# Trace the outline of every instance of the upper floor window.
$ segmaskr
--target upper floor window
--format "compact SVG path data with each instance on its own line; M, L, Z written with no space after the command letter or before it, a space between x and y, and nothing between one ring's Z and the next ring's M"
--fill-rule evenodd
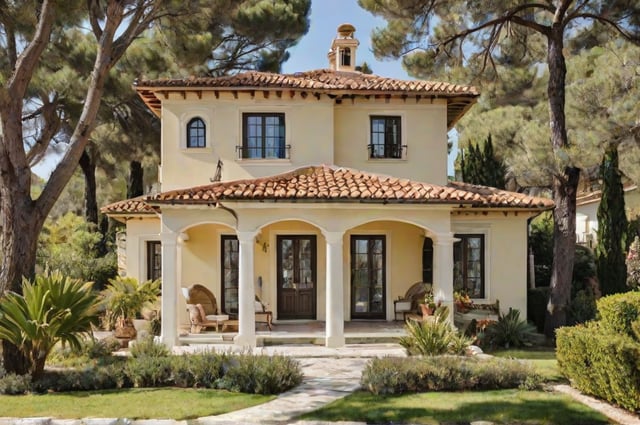
M484 234L457 234L454 236L460 240L454 244L454 290L463 292L467 294L472 298L485 298L484 267Z
M390 158L399 159L403 158L403 152L406 146L402 145L401 130L401 116L370 116L371 130L371 142L369 146L370 158Z
M201 118L197 117L190 120L187 125L187 148L202 148L206 147L206 126L204 121Z
M250 159L280 159L287 158L288 154L288 147L285 143L285 117L284 113L243 113L243 132L242 145L240 148L241 158Z

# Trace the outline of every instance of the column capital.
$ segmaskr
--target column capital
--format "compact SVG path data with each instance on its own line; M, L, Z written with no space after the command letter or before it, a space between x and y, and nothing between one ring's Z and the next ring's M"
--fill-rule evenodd
M454 237L454 234L449 232L445 232L441 233L435 233L434 236L434 242L438 245L445 245L449 246L453 245L454 242L458 241L458 239Z
M166 246L171 245L176 245L177 243L179 234L175 232L169 231L164 231L160 233L160 239L162 244Z
M323 230L322 233L327 243L332 244L342 243L345 232L339 231L327 231Z
M239 231L239 230L235 232L240 243L241 242L249 242L253 243L255 239L256 236L258 235L259 231Z

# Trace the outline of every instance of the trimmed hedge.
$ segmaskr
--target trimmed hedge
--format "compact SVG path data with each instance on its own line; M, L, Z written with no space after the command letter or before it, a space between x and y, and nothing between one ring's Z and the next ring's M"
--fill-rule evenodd
M567 327L558 329L556 335L557 355L558 364L563 374L572 381L572 384L582 392L599 397L633 411L640 410L640 345L629 336L625 334L614 334L598 323L590 323L585 326Z
M612 333L623 334L633 337L634 333L632 327L632 323L640 317L640 292L634 291L603 297L597 301L597 307L599 314L602 327L606 330Z
M515 360L496 358L487 360L474 358L455 356L430 356L422 358L395 358L391 357L377 358L369 361L361 377L361 384L364 389L376 395L399 394L410 392L484 390L514 388L529 388L536 387L540 382L541 378L535 372L529 363Z

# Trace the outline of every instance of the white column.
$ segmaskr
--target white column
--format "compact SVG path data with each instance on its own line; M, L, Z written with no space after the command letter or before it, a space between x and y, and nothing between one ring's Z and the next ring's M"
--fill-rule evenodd
M344 329L344 306L343 283L343 232L323 232L326 242L326 347L340 347L345 344Z
M239 332L234 341L236 345L247 347L256 347L255 320L255 313L254 302L255 298L254 279L254 249L256 232L237 231L237 235L239 242L239 292L238 317L239 323L238 328Z
M162 231L161 236L162 275L161 334L161 341L166 345L171 348L177 344L177 311L176 307L177 301L177 233L170 231Z
M439 233L435 235L434 246L434 295L440 291L444 294L444 298L443 304L449 307L450 317L451 322L453 325L453 314L454 310L453 299L453 244L455 240L452 233Z

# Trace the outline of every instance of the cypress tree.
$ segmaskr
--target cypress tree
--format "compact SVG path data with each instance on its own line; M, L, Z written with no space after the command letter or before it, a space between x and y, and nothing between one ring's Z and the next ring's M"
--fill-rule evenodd
M496 158L493 149L491 135L489 135L481 151L480 144L471 143L468 147L462 150L462 158L461 162L462 178L464 182L505 189L505 181L506 167L502 160Z
M598 224L596 255L597 273L603 295L625 292L629 289L626 283L627 275L625 260L626 240L628 224L625 209L624 191L618 165L618 153L616 144L610 144L605 151L600 169L603 184L600 204L597 212Z

